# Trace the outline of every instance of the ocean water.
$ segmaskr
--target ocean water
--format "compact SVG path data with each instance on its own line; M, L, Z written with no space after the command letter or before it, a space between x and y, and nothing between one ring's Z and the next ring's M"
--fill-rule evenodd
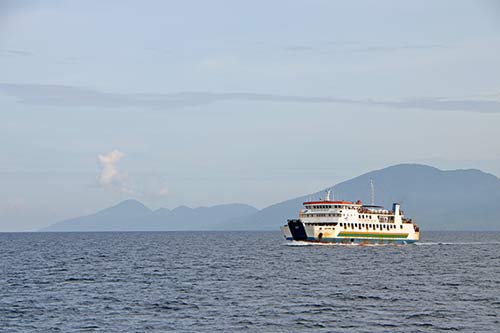
M345 332L433 332L444 331L477 332L500 332L500 233L423 232L419 245L391 246L304 246L300 244L287 245L278 232L160 232L136 233L0 233L0 332L125 332L164 331L207 332L211 331L288 332L292 331Z

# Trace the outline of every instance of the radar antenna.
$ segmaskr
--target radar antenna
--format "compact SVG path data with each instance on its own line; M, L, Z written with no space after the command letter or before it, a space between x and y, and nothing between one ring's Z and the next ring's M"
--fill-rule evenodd
M374 186L373 179L370 179L371 198L371 205L373 206L375 203L375 191Z

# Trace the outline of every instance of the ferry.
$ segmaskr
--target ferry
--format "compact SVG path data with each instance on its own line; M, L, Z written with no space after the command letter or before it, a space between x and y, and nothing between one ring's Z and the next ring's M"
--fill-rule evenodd
M381 206L372 205L365 205L359 200L355 202L330 200L330 191L328 191L325 200L303 202L303 207L299 212L299 219L289 219L281 229L286 240L320 243L357 244L361 245L376 244L410 244L419 241L419 227L411 219L405 218L399 203L394 203L390 211Z

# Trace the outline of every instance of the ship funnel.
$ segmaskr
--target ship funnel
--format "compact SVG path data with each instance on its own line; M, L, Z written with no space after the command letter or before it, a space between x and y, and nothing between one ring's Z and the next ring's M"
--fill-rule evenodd
M394 214L397 215L395 216L400 215L400 204L398 203L393 203L393 208Z
M330 197L331 189L329 189L325 192L327 193L326 198L325 200L328 201L330 201Z

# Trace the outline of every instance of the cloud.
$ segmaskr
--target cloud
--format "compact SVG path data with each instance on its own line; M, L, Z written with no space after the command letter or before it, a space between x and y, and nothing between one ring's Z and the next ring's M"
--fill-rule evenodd
M132 196L136 197L151 198L156 199L164 197L168 195L169 191L167 187L160 183L156 183L152 186L150 186L146 189L140 189L145 186L131 185L129 178L127 173L119 171L116 164L126 155L118 150L114 150L106 154L98 154L98 159L101 169L97 177L99 184L108 189Z
M309 46L301 45L288 45L290 46L285 46L284 49L285 51L298 52L309 51L313 50L313 47Z
M373 52L384 53L402 51L416 51L421 50L444 49L450 48L450 46L443 44L420 44L414 45L410 44L402 45L369 46L365 47L355 46L359 43L351 42L327 42L329 43L324 43L315 47L307 45L288 45L283 47L284 51L298 52L311 51L315 49L315 48L319 50L323 49L325 51L325 46L331 46L342 47L341 51L350 52L366 52L371 53Z
M426 45L403 45L383 46L379 46L365 47L353 49L354 52L384 52L405 51L417 50L440 49L444 49L449 48L449 46L440 44L430 44Z
M100 173L97 177L99 184L106 188L121 192L133 196L139 194L131 188L128 184L128 176L126 173L118 171L116 164L124 157L123 153L117 150L113 150L112 152L103 155L99 154L98 157L98 161L101 167Z
M500 100L496 99L467 98L459 99L439 97L424 97L395 100L360 99L350 99L327 96L300 96L245 92L224 93L202 92L186 92L166 94L128 94L110 93L86 88L58 85L14 84L0 83L0 91L17 98L20 103L39 106L124 108L134 108L164 110L196 106L226 101L265 102L285 103L326 104L342 104L359 105L371 107L384 107L398 109L436 110L455 111L462 111L486 113L500 113Z
M5 49L0 49L0 57L4 57L8 58L15 57L21 57L31 56L35 55L31 52L23 50Z
M123 184L127 177L127 175L118 171L116 167L116 163L123 158L124 154L117 150L116 150L104 155L98 155L98 160L101 166L101 171L97 178L100 184L105 186L110 185L123 185Z
M160 187L156 193L156 195L161 197L166 195L170 192L169 191L167 187L163 185L163 186Z

